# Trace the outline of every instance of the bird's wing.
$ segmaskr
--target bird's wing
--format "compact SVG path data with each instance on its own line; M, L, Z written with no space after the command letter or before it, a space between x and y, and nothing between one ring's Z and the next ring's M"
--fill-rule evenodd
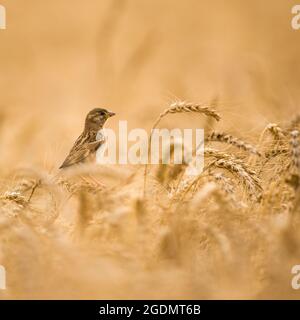
M104 143L104 139L102 139L89 143L84 143L82 144L78 143L74 145L69 154L63 163L60 167L61 170L61 168L65 168L84 161L90 154L94 152L98 149L100 145ZM80 142L80 137L76 140Z
M80 147L82 148L77 148L77 150L74 150L72 149L69 154L60 167L60 169L63 168L68 167L77 163L81 162L87 158L91 152L90 149L86 148L83 146Z

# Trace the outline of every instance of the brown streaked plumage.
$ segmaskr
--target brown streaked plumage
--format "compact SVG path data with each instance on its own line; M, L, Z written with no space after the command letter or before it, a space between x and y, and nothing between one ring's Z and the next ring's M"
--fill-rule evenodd
M116 114L105 109L95 108L88 113L85 120L85 124L84 129L81 135L77 139L74 144L69 154L63 163L60 167L60 169L72 166L76 164L82 163L90 158L95 156L97 150L105 141L105 139L96 140L97 135L98 131L102 129L104 124L108 118Z

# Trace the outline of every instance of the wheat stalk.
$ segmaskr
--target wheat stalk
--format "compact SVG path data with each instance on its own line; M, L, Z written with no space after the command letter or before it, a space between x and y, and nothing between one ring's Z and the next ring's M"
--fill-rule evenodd
M241 180L252 198L260 199L262 189L260 180L257 176L256 172L254 171L245 164L243 160L239 159L232 155L212 149L205 149L205 155L216 158L216 160L211 163L209 167L213 166L214 167L225 169L232 173L235 176Z
M291 152L292 166L293 168L300 177L300 138L300 134L298 130L293 130L295 131L292 131L290 135L291 135L290 146L291 144Z
M163 118L169 114L182 113L200 113L213 118L218 121L221 119L220 115L212 108L209 106L205 106L198 104L191 103L183 101L178 101L180 102L175 102L170 105L169 108L165 109L159 116L155 122L153 126L152 130L157 127L157 126L161 120Z
M269 159L276 157L280 155L286 155L289 151L289 149L287 148L278 148L265 152L265 156L268 160Z
M228 177L221 173L211 173L212 178L217 182L222 184L222 186L227 194L232 194L236 191L235 190L232 179Z
M271 133L276 141L279 141L284 139L285 137L285 132L278 124L274 123L271 123L267 125L265 130Z
M290 142L290 154L291 158L290 163L288 166L289 170L289 176L286 180L287 183L291 185L294 189L296 191L297 191L300 185L300 138L300 134L298 130L293 130L290 134L291 137Z
M169 108L166 109L162 112L154 123L151 132L148 145L148 160L149 158L152 138L152 134L154 130L158 125L163 118L169 114L182 113L198 113L203 114L209 117L211 117L218 121L221 119L220 115L212 108L209 106L205 106L198 104L190 103L183 101L178 101L180 102L175 102L170 105ZM146 183L148 170L148 166L146 163L144 173L144 197L146 193Z
M240 139L229 134L228 134L221 132L217 132L213 131L205 140L207 142L212 142L210 141L226 143L234 146L238 148L256 155L261 156L261 154L255 147L248 143Z

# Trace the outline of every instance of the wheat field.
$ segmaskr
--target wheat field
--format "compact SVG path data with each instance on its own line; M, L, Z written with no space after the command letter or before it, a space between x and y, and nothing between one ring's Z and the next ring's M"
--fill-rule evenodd
M7 11L7 29L0 32L0 264L6 267L8 289L0 291L0 299L291 299L300 299L300 293L291 287L291 268L300 262L300 113L299 31L292 30L290 26L292 1L231 1L111 0L78 2L69 0L35 1L15 1L1 0ZM205 128L205 165L203 173L195 177L186 176L187 165L149 165L146 171L143 165L89 165L61 173L58 168L75 140L81 132L85 115L94 106L106 107L118 114L106 125L117 131L118 120L127 120L130 128L142 128L150 132L151 128ZM93 180L81 180L83 174L91 176ZM99 186L94 180L101 180L105 186Z

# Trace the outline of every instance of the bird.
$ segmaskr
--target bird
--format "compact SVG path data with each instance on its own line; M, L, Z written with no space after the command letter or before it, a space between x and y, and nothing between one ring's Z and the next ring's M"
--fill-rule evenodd
M99 147L105 143L105 138L101 131L107 119L115 115L115 113L101 108L93 108L87 115L85 121L84 129L80 136L78 137L65 160L59 168L60 169L64 169L76 165L88 162L95 159L96 153Z

